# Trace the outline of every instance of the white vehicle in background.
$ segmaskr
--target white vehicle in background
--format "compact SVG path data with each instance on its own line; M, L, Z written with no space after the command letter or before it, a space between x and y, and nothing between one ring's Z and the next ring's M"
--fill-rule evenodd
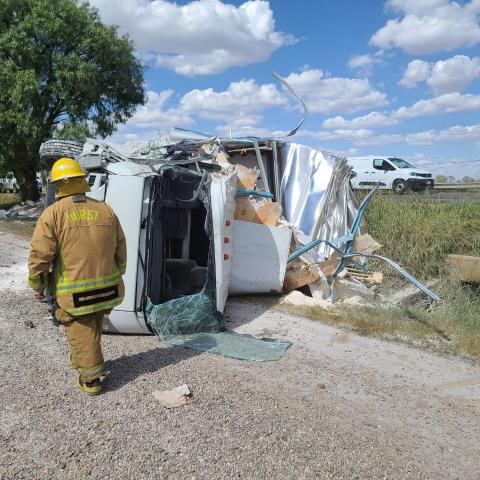
M434 187L434 180L431 173L419 169L405 160L396 157L378 156L374 156L352 157L348 158L348 163L352 166L354 174L351 179L352 188L357 189L371 189L377 186L380 189L391 189L398 194L404 194L407 190L420 191Z
M0 177L0 193L15 193L19 192L19 185L15 177L13 172L8 172L4 178Z

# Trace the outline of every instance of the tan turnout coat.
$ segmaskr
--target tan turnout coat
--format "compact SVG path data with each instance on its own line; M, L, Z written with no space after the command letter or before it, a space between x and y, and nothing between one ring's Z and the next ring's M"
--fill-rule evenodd
M109 310L121 303L124 295L122 276L125 272L127 257L125 237L118 219L111 208L103 202L91 199L82 194L65 197L48 207L39 218L32 239L28 264L29 270L28 284L38 293L48 286L60 308L75 316L85 315L104 310Z

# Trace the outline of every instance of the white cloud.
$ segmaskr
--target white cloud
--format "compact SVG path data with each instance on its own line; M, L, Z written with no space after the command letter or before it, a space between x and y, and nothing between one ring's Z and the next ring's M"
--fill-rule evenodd
M398 47L411 54L429 54L441 51L449 51L461 47L472 47L480 41L480 26L478 20L480 8L480 2L476 0L463 4L454 1L444 0L387 0L387 8L400 15L390 20L371 37L370 44L383 49Z
M381 127L398 124L399 120L391 117L387 114L376 112L371 112L369 114L355 118L351 120L348 120L341 116L337 116L333 118L326 119L322 125L325 128L333 129L336 128L358 129L363 128L372 128Z
M134 41L138 50L149 58L154 60L158 66L164 66L180 74L192 76L219 73L233 66L241 66L266 61L277 48L296 42L295 37L276 31L273 13L267 0L249 0L237 6L217 0L196 0L182 5L166 0L124 0L120 1L104 0L90 0L91 5L99 9L103 21L119 25L121 33L128 33Z
M194 122L192 117L177 107L166 109L165 104L174 94L174 90L166 90L159 93L152 91L147 91L147 101L145 105L139 107L128 123L130 125L142 128L167 128L173 126L191 126Z
M354 119L346 119L342 116L338 116L324 120L322 126L329 129L366 129L379 128L399 124L401 121L413 118L429 116L436 116L450 113L470 111L480 109L480 95L466 94L461 94L457 92L442 95L432 98L418 101L410 106L403 106L395 111L381 113L374 111L366 115L353 118Z
M474 79L480 76L480 57L471 58L463 55L457 55L448 59L439 61L434 64L419 60L415 60L409 63L402 79L399 83L403 86L408 88L412 88L422 81L426 81L435 95L462 91L470 85Z
M153 91L147 92L147 104L139 108L128 124L138 128L164 128L172 126L192 126L197 118L221 122L217 130L227 133L231 130L237 135L264 131L260 129L265 111L272 108L281 108L286 112L291 111L293 102L290 94L272 83L258 84L252 78L230 83L224 91L218 91L211 88L190 90L174 102L174 90L166 90L158 93ZM287 79L305 96L311 111L323 111L336 113L351 112L386 102L385 95L373 89L367 80L324 77L322 71L310 69L298 74L293 72ZM339 123L328 128L357 129L362 125L349 126L347 121L339 117L331 121ZM378 125L381 114L374 113L366 116L362 121L370 126ZM390 119L387 124L394 124L397 120Z
M402 135L392 134L387 134L377 135L374 131L367 129L359 129L355 130L345 129L339 129L332 131L301 131L300 134L303 137L309 137L324 141L332 141L336 140L341 141L350 141L357 145L378 145L402 141Z
M420 60L414 60L409 63L405 72L402 79L400 80L399 84L407 88L412 88L416 87L419 82L427 80L429 78L431 71L431 65L427 62Z
M314 138L321 141L348 141L360 146L379 145L391 143L405 143L416 145L428 145L442 141L450 142L455 141L476 141L480 139L480 124L468 126L454 126L444 130L428 130L404 135L390 133L378 135L374 131L367 129L359 129L355 130L343 129L339 129L332 131L321 130L319 131L313 131L305 130L300 132L299 136ZM417 164L427 165L428 158L425 160L421 157L417 155Z
M470 59L468 56L461 55L457 55L444 61L437 61L432 68L431 76L428 78L427 82L431 88L434 94L439 95L444 93L457 92L461 91L470 85L474 79L480 76L480 57Z
M440 131L432 130L406 135L405 140L407 143L421 145L431 144L438 141L467 141L480 139L480 124L468 126L454 126Z
M433 116L442 114L475 110L480 108L480 95L466 94L461 94L457 92L442 95L429 99L421 100L408 107L403 106L391 114L392 117L398 119L406 119L425 116Z
M214 120L232 121L236 118L254 118L258 121L260 113L269 108L287 105L287 101L284 95L282 95L274 84L267 84L259 85L253 79L249 79L231 83L225 91L218 92L211 88L201 90L197 89L192 90L187 93L181 98L180 103L181 109L192 114L194 113L205 119ZM250 121L250 125L254 123Z
M285 107L289 104L286 96L278 90L274 84L267 84L259 85L254 80L250 79L231 83L225 91L216 91L212 88L191 90L185 94L171 107L167 107L167 103L172 101L174 96L174 90L167 90L159 92L147 91L147 103L139 108L127 125L137 128L156 128L163 129L175 126L184 127L192 126L197 118L222 122L217 130L227 134L230 130L238 135L261 131L258 126L263 119L262 115L265 110L275 107Z
M374 65L383 63L383 61L380 57L382 53L381 51L373 55L368 54L358 55L353 56L349 58L348 65L350 69L358 71L361 75L365 76L369 76L373 73L373 69Z
M377 90L375 90L367 79L329 77L324 75L323 71L316 69L311 69L298 73L291 73L287 78L287 80L293 88L297 90L304 98L310 111L314 113L337 114L350 114L364 109L373 108L386 105L388 102L385 94Z

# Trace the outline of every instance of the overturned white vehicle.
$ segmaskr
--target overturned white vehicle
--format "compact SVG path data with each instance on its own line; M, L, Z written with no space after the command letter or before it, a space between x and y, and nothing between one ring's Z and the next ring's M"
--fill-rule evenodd
M331 295L336 276L350 260L366 271L361 258L380 257L354 249L368 198L358 207L352 194L349 182L350 169L345 159L301 145L278 140L253 138L223 139L175 129L168 138L121 147L93 140L76 147L56 141L46 142L40 151L46 164L66 153L75 157L87 171L91 197L108 202L118 215L127 239L128 263L124 280L126 289L124 301L110 313L105 329L121 333L154 333L171 334L182 332L195 333L220 324L228 294L276 293L316 282L325 284L325 297ZM390 260L385 259L433 300L439 299ZM333 259L336 267L329 270Z

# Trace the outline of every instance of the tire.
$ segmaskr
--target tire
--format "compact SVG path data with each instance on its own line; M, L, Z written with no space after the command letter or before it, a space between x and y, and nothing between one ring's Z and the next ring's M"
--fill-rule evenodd
M406 180L400 179L398 179L394 181L392 186L393 190L395 193L400 195L406 193L406 192L408 188Z

